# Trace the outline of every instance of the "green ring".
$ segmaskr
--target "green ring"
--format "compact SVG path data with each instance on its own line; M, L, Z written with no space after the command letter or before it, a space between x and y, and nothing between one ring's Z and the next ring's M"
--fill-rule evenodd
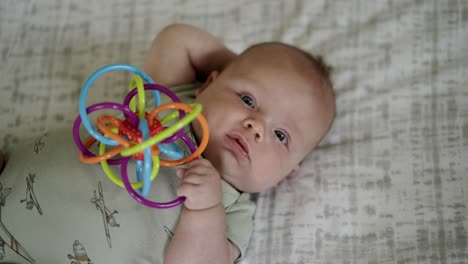
M189 113L183 118L170 127L166 129L152 137L146 140L139 144L132 147L122 149L121 154L123 156L129 156L142 151L146 148L160 142L169 137L194 120L198 114L203 110L201 104L193 104L193 111Z
M141 120L141 118L145 118L145 109L146 105L145 100L145 94L143 80L139 75L134 75L130 83L129 89L131 90L136 86L137 90L138 104L138 116ZM136 111L135 106L135 98L132 98L129 105L132 111Z
M121 179L114 174L110 168L107 161L108 160L104 160L100 162L103 169L105 173L112 182L119 186L123 188L125 188L125 187ZM153 156L153 167L150 178L152 182L156 177L158 173L160 167L159 156ZM140 182L132 182L131 185L134 189L141 188L143 185L143 181L138 181ZM100 142L99 147L99 155L103 155L105 151L106 145Z

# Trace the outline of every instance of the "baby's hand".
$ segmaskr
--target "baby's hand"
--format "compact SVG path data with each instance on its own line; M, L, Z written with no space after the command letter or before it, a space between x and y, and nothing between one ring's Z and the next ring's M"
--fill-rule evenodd
M177 175L181 178L181 182L177 190L177 196L186 196L185 206L187 209L194 210L201 210L213 207L221 203L222 199L222 185L221 178L218 172L208 160L201 158L200 159L193 161L188 169L177 169Z

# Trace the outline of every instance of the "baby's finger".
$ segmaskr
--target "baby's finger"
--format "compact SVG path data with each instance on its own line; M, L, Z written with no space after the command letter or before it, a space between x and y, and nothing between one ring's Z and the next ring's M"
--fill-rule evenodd
M191 198L193 195L194 192L195 194L196 185L195 185L188 183L183 183L177 187L176 192L177 196L183 196L187 198Z
M188 183L197 185L202 183L205 181L206 177L204 177L204 175L196 173L190 172L188 172L183 176L182 180L184 183Z
M202 166L203 167L212 167L212 165L209 160L202 158L198 158L200 159L197 159L191 162L189 168L198 167Z

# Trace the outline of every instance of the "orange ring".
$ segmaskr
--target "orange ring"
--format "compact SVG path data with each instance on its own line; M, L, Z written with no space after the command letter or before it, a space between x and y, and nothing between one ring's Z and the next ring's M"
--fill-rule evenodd
M97 155L94 157L85 157L83 153L79 151L79 158L81 162L88 164L92 164L101 162L101 161L109 159L119 154L123 147L124 146L118 146L113 149L112 149L101 155ZM92 146L96 141L95 137L90 136L84 144L86 148L88 148Z
M100 130L104 132L105 135L115 140L119 143L122 145L120 146L127 147L132 146L132 143L124 138L121 137L117 134L113 132L112 131L113 128L118 128L121 124L121 120L117 118L111 116L105 115L103 115L97 118L97 125ZM151 149L151 154L152 156L159 155L160 153L159 147L155 144ZM106 125L105 122L109 123L114 126L112 126Z
M204 150L205 150L208 143L209 135L209 131L207 121L201 113L195 117L199 121L202 128L203 134L202 140L195 152L188 156L182 159L176 160L160 160L160 165L165 166L178 166L190 162L194 160L199 157ZM181 109L187 112L193 111L193 108L186 104L182 103L171 102L162 105L152 110L148 117L151 120L159 113L165 110L174 109Z
M116 141L125 147L129 147L131 145L129 141L121 137L117 134L112 131L112 128L118 128L121 124L121 120L117 118L111 116L105 115L101 115L101 116L97 118L96 122L99 129L110 138ZM105 121L109 122L109 123L114 126L112 127L109 126L104 123Z

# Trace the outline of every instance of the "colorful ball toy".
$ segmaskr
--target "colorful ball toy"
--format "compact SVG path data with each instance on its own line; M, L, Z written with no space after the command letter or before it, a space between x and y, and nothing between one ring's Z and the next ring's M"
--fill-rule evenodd
M189 105L182 103L178 97L166 87L157 84L143 71L130 65L120 64L112 64L100 68L89 77L83 86L79 99L79 114L75 120L73 127L73 136L75 143L79 150L80 159L84 164L100 163L105 173L111 181L127 190L133 198L144 205L154 208L170 208L185 202L185 197L180 197L168 202L154 202L145 198L149 193L152 180L156 178L160 166L178 166L193 161L203 152L207 145L209 137L207 122L201 114L202 106L198 104ZM126 71L135 74L130 85L131 90L125 98L122 104L113 102L102 102L86 107L86 100L88 92L95 80L106 73L117 70ZM184 127L190 124L194 119L198 120L204 133L197 149L189 136L184 133ZM110 109L117 110L123 113L124 119L104 114L96 118L97 130L90 122L87 114L104 109ZM152 91L156 106L150 112L146 112L145 91ZM136 182L130 182L127 170L129 160L136 160ZM184 152L175 144L175 140L183 140L192 154L184 158ZM91 136L83 143L80 138L79 128L82 123ZM120 177L113 173L108 165L120 165ZM98 154L92 153L89 149L96 141L100 142ZM173 102L161 104L160 92L168 96ZM161 152L172 159L164 160L158 156ZM158 116L165 110L175 110L162 117ZM106 153L106 145L114 147Z

